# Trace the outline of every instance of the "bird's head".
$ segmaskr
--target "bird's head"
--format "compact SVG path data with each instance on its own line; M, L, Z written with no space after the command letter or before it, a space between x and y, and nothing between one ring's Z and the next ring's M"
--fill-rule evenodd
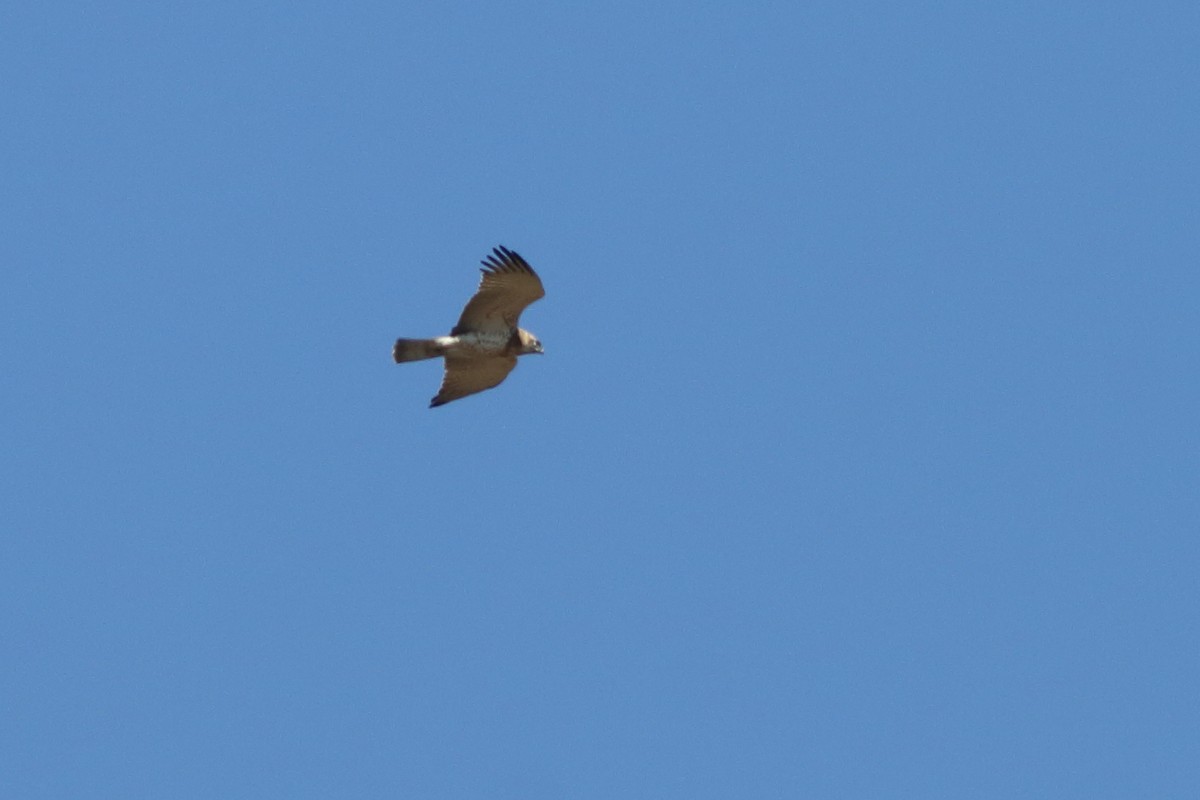
M521 343L521 354L544 354L543 347L539 339L531 333L523 329L518 330Z

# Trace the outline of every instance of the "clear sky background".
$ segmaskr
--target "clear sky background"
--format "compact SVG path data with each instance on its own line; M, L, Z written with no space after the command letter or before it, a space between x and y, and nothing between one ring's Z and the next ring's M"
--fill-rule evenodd
M1200 14L1195 3L234 3L8 3L0 14L0 371L0 795L7 798L1003 798L1194 797L1200 782L1200 334ZM517 250L541 273L548 292L522 319L547 345L495 390L429 411L441 367L390 362L393 338L445 334L476 285L478 260L499 243Z

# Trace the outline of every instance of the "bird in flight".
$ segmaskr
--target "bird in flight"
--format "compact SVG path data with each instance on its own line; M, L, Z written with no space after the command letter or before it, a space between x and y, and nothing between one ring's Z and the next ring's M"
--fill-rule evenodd
M545 295L541 280L525 260L515 252L499 245L484 259L480 286L465 307L458 322L448 335L431 339L398 339L393 348L394 362L401 363L441 357L445 359L444 375L439 392L430 403L431 408L492 388L501 383L514 368L520 355L544 353L541 342L531 333L518 327L519 316L527 306Z

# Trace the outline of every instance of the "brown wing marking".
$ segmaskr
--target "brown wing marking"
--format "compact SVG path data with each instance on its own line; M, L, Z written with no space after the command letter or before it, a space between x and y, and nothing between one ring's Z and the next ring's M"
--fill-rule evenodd
M451 335L474 331L510 331L516 328L520 315L527 306L545 295L541 280L525 260L515 252L499 245L483 262L482 277L476 293L466 305Z
M445 370L439 393L431 400L430 407L436 407L460 398L495 387L503 381L516 365L517 356L500 356L465 358L448 356L445 360Z

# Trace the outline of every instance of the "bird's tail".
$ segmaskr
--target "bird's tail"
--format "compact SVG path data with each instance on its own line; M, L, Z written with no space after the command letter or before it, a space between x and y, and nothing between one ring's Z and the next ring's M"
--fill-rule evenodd
M393 358L396 363L402 363L439 357L445 354L437 340L429 339L410 339L400 338L395 343L393 350Z

